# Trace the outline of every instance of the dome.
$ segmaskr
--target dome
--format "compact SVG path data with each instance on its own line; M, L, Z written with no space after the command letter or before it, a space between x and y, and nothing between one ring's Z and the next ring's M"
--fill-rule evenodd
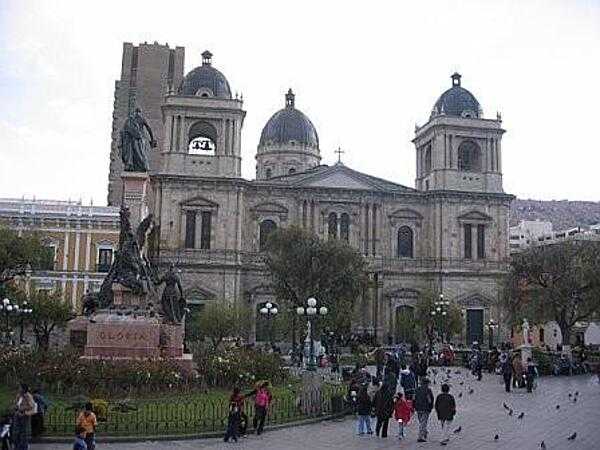
M455 73L451 76L452 80L452 87L442 94L435 104L432 112L431 117L442 115L461 117L470 117L479 118L482 114L479 103L472 93L461 87L461 74Z
M318 135L314 126L308 117L299 110L295 108L295 96L290 88L285 97L286 99L285 107L273 115L268 121L262 131L259 146L271 144L287 144L293 141L296 144L301 144L317 148L319 147Z
M202 52L202 65L189 72L183 79L179 92L180 94L194 96L223 98L228 99L232 99L229 83L222 73L211 65L212 54L208 51Z

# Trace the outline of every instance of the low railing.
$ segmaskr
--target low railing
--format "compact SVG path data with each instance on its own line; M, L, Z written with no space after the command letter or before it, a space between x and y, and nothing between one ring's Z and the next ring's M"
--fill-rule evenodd
M103 405L102 411L97 411L98 420L97 435L100 439L104 436L134 436L146 437L164 435L193 435L224 431L226 426L229 406L227 399L197 400L186 401L183 397L181 400L141 400L129 403L117 402L109 402ZM322 417L343 412L342 396L346 393L342 385L328 385L322 389L316 389L306 393L290 394L274 397L267 418L266 425L273 425L313 418ZM57 402L49 409L45 420L46 436L68 436L72 434L78 413L78 409L70 409ZM248 399L243 410L247 415L250 429L254 414L252 399Z

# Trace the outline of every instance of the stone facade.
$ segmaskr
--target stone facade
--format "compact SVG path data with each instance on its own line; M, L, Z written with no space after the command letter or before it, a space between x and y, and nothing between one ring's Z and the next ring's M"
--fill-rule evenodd
M317 134L309 119L295 109L293 93L288 92L285 109L274 114L263 131L257 154L257 180L249 181L240 177L241 135L244 115L242 99L231 98L229 86L221 73L212 68L211 53L205 52L202 66L190 72L182 81L187 90L165 96L162 105L164 131L160 152L160 162L150 174L154 213L160 226L159 264L175 263L182 271L182 280L189 302L200 305L218 301L251 305L256 318L258 305L275 299L269 285L269 277L261 260L261 243L272 229L297 224L325 239L345 239L366 257L374 287L356 300L355 330L375 333L381 341L400 340L402 332L396 325L400 309L412 306L424 290L435 290L462 307L466 324L461 337L463 344L475 340L487 342L487 320L502 321L498 305L501 279L508 269L508 212L513 197L502 191L501 139L503 132L500 119L486 119L474 97L460 85L460 75L453 75L453 87L441 96L427 124L416 128L417 179L415 189L353 170L340 162L332 166L321 165ZM215 80L223 87L216 95ZM460 111L463 103L472 108Z

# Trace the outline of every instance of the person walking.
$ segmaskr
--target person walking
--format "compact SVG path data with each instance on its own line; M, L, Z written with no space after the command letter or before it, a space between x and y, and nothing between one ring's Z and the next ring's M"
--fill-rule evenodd
M538 376L538 372L537 368L531 358L532 357L527 357L526 376L526 384L527 392L530 393L532 392L535 378Z
M259 388L256 392L255 399L255 414L253 422L253 425L257 435L260 435L263 431L264 426L268 410L270 404L272 399L272 395L268 389L268 382L263 382Z
M381 438L387 438L387 432L390 418L394 410L393 390L388 386L384 386L376 393L374 401L374 408L377 419L376 426L376 434L379 438L381 432Z
M439 422L440 421L442 432L442 436L441 445L448 445L450 434L450 428L456 412L456 405L454 397L449 392L450 388L448 384L444 383L441 387L441 392L437 397L435 403L435 408Z
M95 432L97 425L97 418L93 410L93 406L91 402L86 402L84 409L79 415L76 422L76 425L84 429L86 433L85 436L85 440L88 450L95 450Z
M31 433L31 418L37 411L37 406L31 393L30 393L28 385L21 383L15 404L15 412L11 429L11 433L13 440L15 450L28 450Z
M402 393L396 394L396 398L394 406L394 417L398 424L398 438L402 440L405 436L404 429L410 422L413 410L413 405L412 401L404 398Z
M240 408L236 402L230 402L228 417L227 429L224 438L224 442L228 442L230 438L237 442L239 433L241 416L240 412Z
M414 400L414 396L416 387L416 378L413 372L409 369L403 364L400 371L400 384L403 389L405 398L408 400Z
M245 408L245 401L246 397L253 395L257 392L256 391L252 391L246 394L242 394L239 387L234 387L233 391L229 399L229 403L235 403L238 407L240 414L239 435L246 438L247 429L249 421L248 417L244 410Z
M429 387L430 382L428 378L422 378L421 385L416 390L415 394L414 407L417 413L419 424L419 431L418 442L427 442L428 432L427 428L429 416L434 406L434 397L433 393Z
M361 387L357 399L357 414L358 418L357 425L357 435L372 434L373 432L371 426L371 420L370 420L372 409L372 402L367 392L366 387Z
M86 445L85 438L86 432L84 428L80 427L79 426L76 430L76 434L72 449L75 450L88 450L87 443Z
M383 375L383 371L385 362L385 350L380 347L375 350L374 354L374 358L376 367L376 378L380 379L381 380Z
M507 355L501 355L501 366L502 374L505 386L505 391L510 394L511 388L511 381L513 374L513 367Z
M515 354L512 361L513 371L513 387L518 388L522 387L523 379L523 366L520 354Z
M31 416L31 420L32 438L35 439L39 437L43 434L44 430L44 417L49 405L48 402L42 394L40 390L37 389L33 391L33 398L36 404L37 408L37 412Z
M375 376L367 386L367 394L368 394L371 401L374 401L375 396L377 393L382 387L382 385L380 381L379 381Z

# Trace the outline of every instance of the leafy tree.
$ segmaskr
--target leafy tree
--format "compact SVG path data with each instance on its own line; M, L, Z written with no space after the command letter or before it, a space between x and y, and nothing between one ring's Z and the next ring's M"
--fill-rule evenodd
M436 335L444 336L446 340L461 332L463 324L460 307L451 301L449 306L445 307L446 315L437 314L432 316L431 312L436 308L435 302L439 301L439 294L434 290L425 290L418 296L415 312L415 321L417 327L428 341L430 346L432 346Z
M354 306L354 301L361 293L367 282L366 275L366 263L362 255L342 240L321 240L315 235L298 227L280 228L269 236L265 261L272 276L274 289L276 296L290 312L292 324L292 337L295 342L296 317L295 308L299 306L305 306L307 298L314 297L318 300L318 306L326 306L329 310L328 316L316 323L318 327L328 328L337 335L349 333Z
M577 322L591 319L600 314L600 241L567 241L550 245L534 246L512 257L511 270L507 281L504 299L512 323L519 323L524 316L536 323L543 323L549 320L555 320L561 330L563 345L569 345L573 328Z
M14 231L6 228L0 227L0 288L6 283L14 279L16 276L25 274L27 268L37 269L51 266L53 258L52 251L42 244L37 234L24 234L20 236Z
M58 329L65 329L68 321L73 317L71 306L68 302L62 300L61 293L56 291L38 291L32 287L30 296L28 298L22 290L15 293L16 301L22 304L27 300L28 307L32 309L32 313L28 318L28 322L35 336L37 346L43 350L48 350L51 336Z
M213 349L216 350L226 337L238 337L243 335L247 332L249 323L249 313L246 307L232 306L224 302L215 302L207 306L199 312L196 320L190 324L191 328L190 333L196 333L203 338L209 339L212 344Z

